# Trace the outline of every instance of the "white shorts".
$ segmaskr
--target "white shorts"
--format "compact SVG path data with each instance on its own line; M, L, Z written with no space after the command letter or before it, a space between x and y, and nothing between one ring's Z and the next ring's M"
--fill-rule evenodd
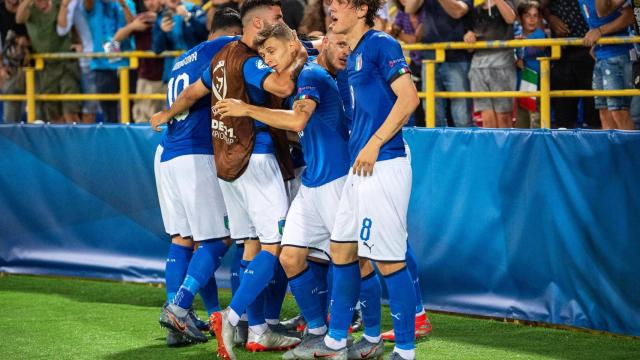
M284 183L278 163L273 154L252 154L246 170L240 177L230 183L219 179L220 187L224 196L229 218L229 225L232 239L259 238L260 242L266 244L280 243L288 207L288 201Z
M331 238L335 242L358 242L358 255L363 258L381 261L404 261L406 257L407 239L407 213L412 183L412 171L409 162L405 156L392 159L376 162L374 167L372 176L359 176L349 173L341 197Z
M286 225L282 239L282 246L291 246L310 249L309 255L316 258L329 260L329 247L331 234L335 221L337 209L347 176L344 176L318 187L310 188L302 185L290 208L286 221Z
M221 191L217 179L213 156L196 154L179 156L166 162L159 162L163 150L162 146L158 146L155 157L154 166L157 189L161 212L166 232L171 235L179 235L183 237L192 237L194 241L228 237L229 231L225 223L227 215Z

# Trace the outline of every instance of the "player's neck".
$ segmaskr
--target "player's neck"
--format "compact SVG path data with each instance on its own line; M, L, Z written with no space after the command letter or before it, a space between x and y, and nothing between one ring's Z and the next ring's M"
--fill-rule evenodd
M254 46L253 46L256 33L252 31L247 31L245 32L244 32L240 39L241 43L242 42L250 48L255 50Z
M328 60L328 56L325 50L318 55L318 56L316 60L318 64L319 65L325 69L334 76L335 76L337 72L336 73L335 68L333 68Z
M351 50L354 50L363 36L367 32L371 29L362 19L356 23L347 34L345 34L347 42Z

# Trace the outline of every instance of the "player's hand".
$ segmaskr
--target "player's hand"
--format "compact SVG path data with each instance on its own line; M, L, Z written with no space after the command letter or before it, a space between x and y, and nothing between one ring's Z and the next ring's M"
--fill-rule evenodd
M602 37L602 33L600 29L598 28L594 28L596 29L592 29L586 33L584 38L583 39L583 45L587 47L591 47L595 45L596 45L597 41Z
M220 118L231 117L242 117L247 116L247 112L248 108L247 104L240 100L228 98L218 101L214 107L214 113L220 116Z
M169 121L169 117L167 112L165 111L155 113L151 118L150 121L151 128L155 131L159 132L161 131L160 126L168 122Z
M381 144L375 137L371 139L359 153L354 162L352 169L353 174L360 176L369 176L373 174L373 169L378 157Z

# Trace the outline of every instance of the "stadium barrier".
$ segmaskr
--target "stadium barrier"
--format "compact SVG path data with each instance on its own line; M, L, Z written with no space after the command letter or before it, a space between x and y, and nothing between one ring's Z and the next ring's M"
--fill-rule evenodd
M423 89L418 95L426 100L426 125L430 128L435 127L435 98L504 98L535 97L540 99L541 128L551 128L551 118L550 97L634 96L640 96L640 90L633 89L621 90L550 90L550 62L561 57L561 48L565 46L583 46L581 38L556 38L554 39L531 39L500 41L482 41L471 44L460 42L403 45L403 50L434 50L436 55L434 60L424 60ZM25 94L0 94L0 101L27 101L27 121L32 124L36 119L36 101L114 100L120 102L120 123L130 123L130 101L147 99L154 100L165 100L165 94L129 94L129 76L130 70L138 68L138 58L172 57L179 56L180 51L165 52L159 55L146 51L131 51L133 52L103 53L62 53L30 54L36 66L24 68L25 74L26 90ZM446 60L446 50L461 50L515 48L528 47L526 46L551 48L551 56L539 58L541 71L539 75L540 91L470 92L436 92L435 73L436 64ZM36 94L35 79L35 71L41 71L45 65L45 61L52 61L64 59L77 59L86 57L129 58L129 67L119 68L120 93L116 94ZM640 43L640 37L607 37L599 40L598 45Z
M574 326L630 335L640 336L640 221L640 132L573 130L409 129L403 131L412 153L413 187L408 216L409 241L417 254L424 300L429 309ZM16 125L0 125L0 239L0 272L76 276L145 282L161 282L170 239L163 231L153 173L153 158L160 134L140 125ZM229 267L227 262L218 274L221 287L228 286Z

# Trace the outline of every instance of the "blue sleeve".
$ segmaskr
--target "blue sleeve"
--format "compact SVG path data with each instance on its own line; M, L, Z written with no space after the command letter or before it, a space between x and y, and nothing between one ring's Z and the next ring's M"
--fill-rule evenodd
M207 89L211 90L212 88L211 68L210 64L203 72L200 79L207 88Z
M385 34L377 37L376 40L372 47L376 53L374 57L376 59L376 63L380 72L389 84L393 83L398 77L410 72L400 45L396 40Z
M320 83L316 74L312 71L306 70L308 71L303 70L300 75L297 82L297 90L293 101L308 99L312 100L319 104L320 104L320 91L319 87Z
M265 80L273 71L260 57L255 56L250 58L246 60L243 66L243 72L245 83L260 89L263 89L263 85Z

